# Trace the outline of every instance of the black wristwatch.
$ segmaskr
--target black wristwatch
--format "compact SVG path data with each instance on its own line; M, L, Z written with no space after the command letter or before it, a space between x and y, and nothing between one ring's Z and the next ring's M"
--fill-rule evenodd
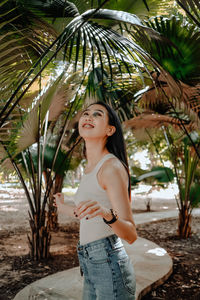
M110 211L112 215L113 218L109 221L108 221L104 218L103 217L103 221L108 225L112 224L118 220L118 217L116 212L114 211L112 210L114 209L110 209Z

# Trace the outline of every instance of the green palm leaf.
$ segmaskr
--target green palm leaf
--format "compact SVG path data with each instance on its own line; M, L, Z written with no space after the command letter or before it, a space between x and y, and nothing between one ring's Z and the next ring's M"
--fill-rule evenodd
M151 171L146 173L142 175L137 178L138 181L141 181L150 177L152 177L154 178L159 182L165 183L170 182L174 179L175 176L173 172L170 168L158 166L159 167L153 167Z
M62 17L62 18L67 17L75 17L79 15L79 12L76 6L71 1L59 0L50 1L30 0L18 0L17 2L24 7L28 7L36 14L43 17L50 18L48 17L53 17L54 19L55 15L57 18Z
M136 14L141 17L160 15L162 15L160 14L166 15L166 13L170 13L173 8L174 1L166 0L161 0L163 1L157 0L149 0L145 1L137 0L125 0L127 1L121 0L111 0L104 6L107 8L115 10L121 10Z
M181 18L175 17L170 18L170 19L162 17L151 18L146 24L150 27L159 32L164 37L168 39L171 43L171 44L156 40L151 39L151 43L148 37L144 38L144 35L140 32L133 34L133 38L136 38L137 40L152 57L158 61L160 65L170 73L175 79L180 80L188 84L191 82L193 83L199 81L200 67L200 42L200 34L195 27L190 24L185 24Z
M1 12L2 12L0 20L0 44L1 42L0 51L0 87L1 101L5 102L15 89L20 80L23 78L34 62L38 59L51 40L56 34L51 25L47 25L41 20L37 20L30 12L28 13L26 9L20 9L14 1L1 1Z
M123 60L126 66L142 64L142 59L145 59L149 61L153 62L143 50L143 49L133 42L124 37L123 37L113 30L99 25L95 23L90 22L84 23L84 19L87 15L88 18L94 12L91 11L83 16L78 17L74 20L68 24L63 33L63 35L58 44L58 47L66 41L65 50L65 57L67 57L69 61L74 60L76 66L80 58L81 53L81 48L85 50L83 50L84 55L87 47L91 51L86 53L91 56L92 65L94 65L93 58L94 60L94 56L98 55L99 61L103 70L103 59L105 55L110 67L110 72L112 72L111 65L111 56L113 56L112 63L116 63L117 67ZM132 20L130 17L129 21L133 23L137 26L141 26L144 30L147 27L143 27L142 23L139 24L138 20L134 18ZM88 57L85 55L82 58L83 67L84 66ZM122 19L121 12L117 12L115 13L121 17L120 19L126 21L125 14ZM69 36L75 34L75 38L69 39ZM101 18L105 15L103 11L101 13ZM104 18L108 17L107 10ZM122 72L120 67L118 71ZM137 59L141 56L141 60ZM76 33L77 28L80 28ZM143 63L143 69L145 66ZM150 31L153 33L155 31ZM112 13L112 17L114 16Z
M171 41L171 45L164 42L152 40L151 41L146 37L144 40L144 34L139 32L134 36L143 46L148 53L173 76L177 82L181 93L177 94L177 89L169 87L169 86L163 75L153 73L152 76L154 79L155 84L149 87L148 91L145 92L141 99L140 104L144 109L150 109L162 113L166 113L182 121L182 129L186 122L196 123L196 126L199 126L199 109L200 91L199 87L200 71L200 35L195 26L184 22L183 18L175 17L170 18L156 17L151 19L147 24L158 32L163 36L167 38Z
M182 9L184 9L187 14L192 21L200 27L200 2L197 0L176 0L179 5L180 5Z

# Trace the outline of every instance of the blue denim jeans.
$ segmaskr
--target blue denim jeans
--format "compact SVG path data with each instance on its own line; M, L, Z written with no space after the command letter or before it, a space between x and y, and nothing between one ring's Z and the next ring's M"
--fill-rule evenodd
M84 277L83 300L135 300L135 296L136 284L133 266L125 250L120 238L115 235L111 235L111 236L83 245L78 244L77 249L79 259L80 267L83 273Z

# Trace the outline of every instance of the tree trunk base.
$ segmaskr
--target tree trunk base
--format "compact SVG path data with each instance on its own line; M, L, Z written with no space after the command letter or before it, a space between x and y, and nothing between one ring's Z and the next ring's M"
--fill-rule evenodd
M48 259L50 255L50 248L51 238L50 229L47 221L47 225L44 225L37 226L36 217L35 215L35 223L32 218L31 220L30 218L31 233L30 237L28 234L29 247L30 253L31 258L36 261L39 261L43 259ZM43 223L45 224L45 222L41 222Z
M178 236L182 238L186 239L190 237L192 233L191 228L191 223L192 217L190 213L189 212L187 207L182 207L184 208L180 211L179 212L178 233Z

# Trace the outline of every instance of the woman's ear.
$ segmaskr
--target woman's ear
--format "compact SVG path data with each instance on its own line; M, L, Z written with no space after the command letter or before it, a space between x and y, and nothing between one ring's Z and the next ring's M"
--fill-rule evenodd
M108 136L112 136L115 132L116 130L115 126L109 126L107 134Z

